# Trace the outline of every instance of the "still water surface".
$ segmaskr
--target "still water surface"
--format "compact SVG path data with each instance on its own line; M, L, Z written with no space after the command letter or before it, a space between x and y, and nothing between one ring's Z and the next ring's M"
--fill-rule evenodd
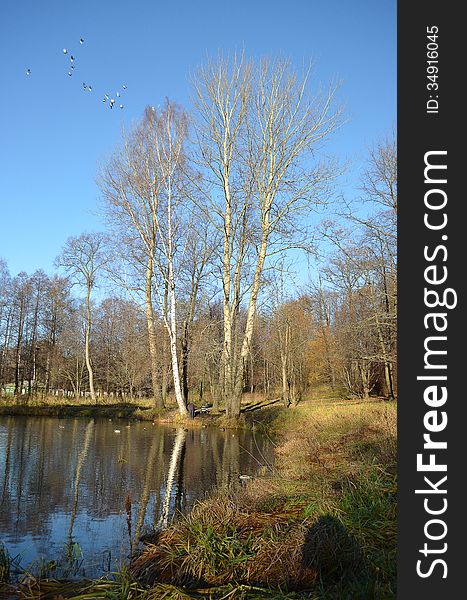
M213 487L240 482L239 476L264 474L266 465L273 462L273 447L269 439L246 432L222 431L216 428L185 430L146 422L22 417L0 417L0 540L13 556L20 555L21 565L38 574L50 560L59 561L54 576L99 576L108 571L115 571L127 559L130 549L130 532L133 545L142 535L167 524L181 512L186 512ZM127 497L131 497L131 516L128 511Z

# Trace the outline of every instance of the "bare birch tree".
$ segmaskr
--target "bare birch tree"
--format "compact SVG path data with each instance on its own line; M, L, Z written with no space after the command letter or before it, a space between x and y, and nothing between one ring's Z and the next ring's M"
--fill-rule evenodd
M96 284L97 274L107 261L106 253L104 251L105 238L103 234L97 233L84 233L77 237L70 237L56 261L57 265L64 268L73 282L84 286L86 290L85 303L86 322L85 333L85 360L88 373L90 394L94 402L96 398L94 387L94 376L90 351L90 340L92 324L91 311L91 294Z
M181 388L177 347L177 285L179 257L183 254L183 236L189 227L189 212L186 208L186 187L182 182L186 166L185 144L188 130L188 118L183 110L167 101L162 111L147 109L143 121L128 137L124 135L122 149L117 152L101 174L100 183L110 220L124 236L125 253L137 278L142 266L144 270L144 301L148 327L149 347L151 356L153 393L156 394L158 370L157 358L158 354L155 319L155 307L166 329L169 340L175 398L181 415L188 416ZM132 289L137 291L138 284Z
M229 60L221 56L217 61L209 61L198 70L194 78L195 105L197 113L196 127L202 165L212 177L213 193L206 199L205 212L224 237L221 259L224 315L223 382L227 416L235 418L239 417L245 363L250 352L258 299L268 258L291 246L305 242L308 233L303 217L325 197L333 172L328 165L316 161L315 152L341 122L341 110L335 107L336 86L310 93L311 68L298 76L287 59L249 61L243 56ZM242 302L247 305L246 325L239 330L239 309Z
M111 227L116 234L113 246L120 242L121 250L118 258L123 264L123 273L119 276L125 287L136 293L141 292L144 298L143 302L147 325L153 395L157 407L163 407L163 399L157 392L159 385L158 349L153 291L153 283L155 272L155 254L157 235L157 217L161 184L153 135L153 130L149 125L153 116L148 108L141 123L128 135L124 133L121 148L116 151L108 163L101 171L99 181L105 204L106 212Z
M177 296L176 292L177 280L176 266L177 254L180 250L179 243L180 230L186 217L180 210L183 206L183 198L182 168L185 162L184 145L187 134L187 119L186 114L171 103L167 102L160 115L155 114L149 122L151 127L154 131L154 138L157 161L160 170L161 192L161 209L157 215L157 229L159 244L156 253L156 258L159 272L162 282L162 286L158 285L158 278L154 278L161 306L163 306L161 287L168 290L168 311L163 311L162 316L169 336L172 371L175 398L181 415L187 417L188 413L183 396L180 379L179 364L177 349Z

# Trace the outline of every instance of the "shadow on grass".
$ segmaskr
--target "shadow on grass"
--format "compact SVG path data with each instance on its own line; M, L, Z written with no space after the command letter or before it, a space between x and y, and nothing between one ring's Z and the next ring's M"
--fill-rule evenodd
M375 595L375 572L368 564L358 541L352 536L338 519L330 515L326 515L319 518L307 532L302 551L302 567L315 570L317 574L316 587L320 598L332 600L371 600L381 596Z
M339 482L335 489L340 496L339 508L340 512L338 517L326 515L319 518L307 532L303 553L304 564L313 567L317 573L317 586L320 592L320 598L328 600L366 600L383 598L388 600L396 597L396 486L395 477L388 471L376 469L359 476L346 477Z
M242 409L242 417L246 425L267 429L278 417L284 410L284 406L278 400L274 400L267 403L264 403L247 406Z
M302 566L306 568L314 568L323 579L341 578L346 572L362 567L363 557L360 547L356 539L348 533L346 529L338 519L330 515L320 517L307 531L302 551Z
M249 404L243 406L241 412L244 414L250 412L256 411L260 409L262 409L275 405L276 405L281 401L278 399L268 401L260 402Z

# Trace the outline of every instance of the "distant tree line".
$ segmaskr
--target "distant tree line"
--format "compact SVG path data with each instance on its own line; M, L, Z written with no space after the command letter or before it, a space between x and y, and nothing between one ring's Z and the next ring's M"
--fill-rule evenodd
M189 396L223 407L229 417L239 417L241 398L247 392L282 398L285 405L296 403L314 387L325 384L339 392L362 397L375 393L393 398L397 393L396 352L396 218L397 214L396 153L393 138L375 147L370 154L357 202L339 204L336 217L316 226L310 216L330 202L338 167L320 152L324 142L342 122L342 112L335 102L336 86L311 90L311 70L298 74L286 60L248 60L244 57L219 58L202 66L193 77L193 107L189 112L167 100L162 108L149 107L133 131L123 134L120 145L97 176L108 221L108 233L86 233L69 239L56 261L61 273L50 276L41 271L10 277L6 263L0 262L0 388L18 396L56 393L97 398L108 395L153 397L157 407L164 407L170 393L184 416ZM286 264L292 250L314 256L316 269L309 282L292 289Z

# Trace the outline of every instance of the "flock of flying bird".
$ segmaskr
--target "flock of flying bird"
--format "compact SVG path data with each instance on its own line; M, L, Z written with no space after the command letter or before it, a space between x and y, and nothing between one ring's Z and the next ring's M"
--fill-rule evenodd
M75 56L71 53L69 54L67 48L63 48L63 55L69 55L70 64L69 65L68 76L72 77L74 72L75 66ZM112 110L116 102L115 98L111 97L108 93L105 93L102 102L108 105ZM82 86L84 91L92 92L92 86L83 81ZM32 72L29 67L26 71L26 75L30 76ZM121 92L117 91L115 95L116 98L121 98ZM80 46L84 44L84 39L80 38L79 42ZM127 88L126 84L123 84L121 89L126 90ZM119 103L119 108L121 109L125 108L123 104Z

